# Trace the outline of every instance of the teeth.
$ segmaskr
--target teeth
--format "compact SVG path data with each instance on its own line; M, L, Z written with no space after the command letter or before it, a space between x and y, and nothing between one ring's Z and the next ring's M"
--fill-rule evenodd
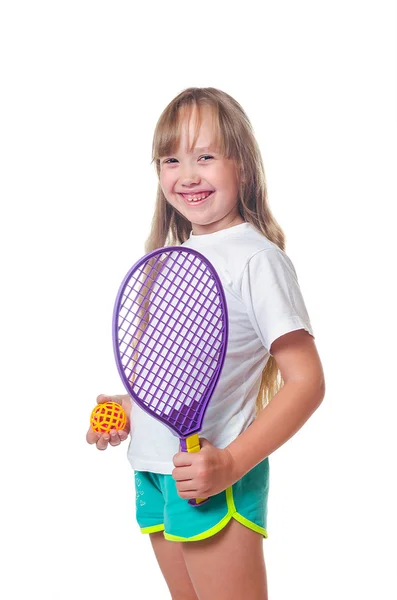
M200 196L188 196L184 195L186 199L190 202L196 202L204 199L207 197L211 194L211 191Z

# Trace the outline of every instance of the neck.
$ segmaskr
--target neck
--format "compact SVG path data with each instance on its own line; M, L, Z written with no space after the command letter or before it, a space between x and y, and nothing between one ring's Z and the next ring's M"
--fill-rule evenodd
M212 233L235 226L239 224L244 223L244 219L241 217L240 213L236 213L238 214L228 215L219 221L206 225L202 225L192 224L192 229L193 235L203 235Z

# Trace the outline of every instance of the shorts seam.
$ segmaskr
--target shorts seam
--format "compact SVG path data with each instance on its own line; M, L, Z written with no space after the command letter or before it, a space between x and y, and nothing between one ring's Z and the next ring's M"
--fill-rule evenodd
M268 537L267 530L247 519L237 511L234 501L232 486L225 490L226 494L227 510L228 508L227 514L214 526L200 534L187 538L170 534L164 530L164 536L168 541L183 542L192 542L204 540L214 536L215 534L220 532L231 520L233 518L244 526L260 534L266 538Z
M229 523L232 518L231 514L227 513L218 523L209 529L200 534L187 538L170 534L164 531L164 536L167 540L172 541L187 542L191 542L200 541L212 537L219 532Z
M228 508L231 512L233 518L244 526L262 535L266 538L268 538L268 534L266 529L249 520L238 512L234 503L233 488L227 488L226 493Z
M147 534L164 531L164 524L159 524L157 525L141 528L140 529L141 533L146 534Z

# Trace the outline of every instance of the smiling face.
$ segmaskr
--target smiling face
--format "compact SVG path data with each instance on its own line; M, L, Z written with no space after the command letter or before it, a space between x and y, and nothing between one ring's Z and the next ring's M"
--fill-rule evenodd
M238 210L238 174L235 161L226 157L215 148L215 129L212 110L209 106L201 106L201 124L195 146L191 149L196 131L197 108L194 106L189 116L187 112L182 114L180 142L175 152L169 155L160 157L160 185L167 201L192 224L193 235L199 235L212 233L244 222Z

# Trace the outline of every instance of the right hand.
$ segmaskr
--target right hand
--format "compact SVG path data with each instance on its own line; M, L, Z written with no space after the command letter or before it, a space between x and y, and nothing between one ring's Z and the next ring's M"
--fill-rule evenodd
M91 426L89 428L86 435L86 441L90 444L96 444L97 450L106 450L109 444L112 446L117 446L129 436L130 428L131 398L127 395L115 395L111 396L102 394L97 397L97 403L99 404L109 402L115 402L121 405L127 416L127 421L124 429L118 431L112 430L108 433L102 434L93 430Z

